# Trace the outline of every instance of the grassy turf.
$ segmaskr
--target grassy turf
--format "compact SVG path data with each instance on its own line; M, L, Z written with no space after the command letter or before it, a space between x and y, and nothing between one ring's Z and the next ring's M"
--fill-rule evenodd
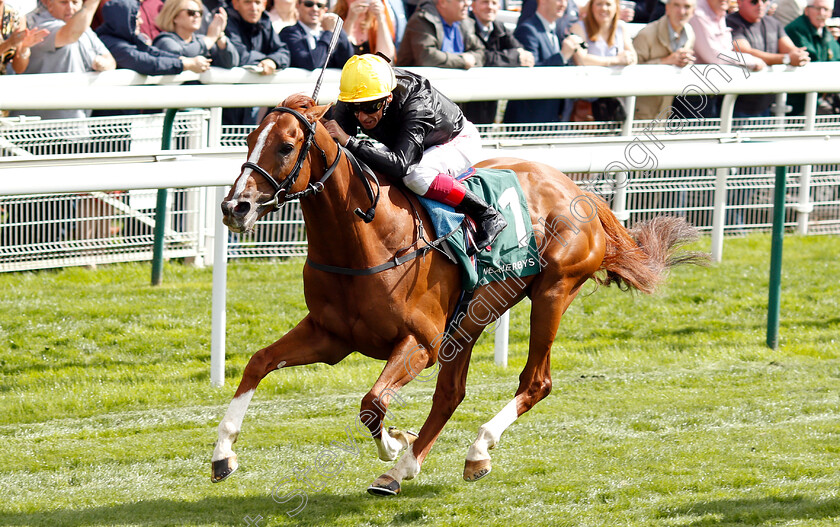
M227 384L222 390L209 387L210 271L168 264L163 286L150 287L148 265L137 264L0 275L0 429L4 466L0 476L0 525L53 526L122 525L245 525L261 516L260 525L603 525L607 526L836 525L840 518L840 287L835 283L839 237L786 237L779 351L765 348L769 236L727 239L722 265L677 269L661 292L651 298L588 285L566 314L552 352L554 393L510 428L493 454L493 473L473 485L461 480L464 455L478 428L511 398L527 353L528 305L523 303L512 313L510 365L506 370L493 364L492 335L482 336L472 361L467 397L440 438L417 479L403 484L403 495L395 499L373 498L363 488L392 465L376 461L373 443L352 432L359 402L380 372L383 363L353 355L337 366L316 365L273 373L259 387L236 447L243 467L227 481L213 486L209 481L209 459L217 426L250 354L290 329L305 314L300 277L301 261L232 263L228 276ZM417 430L428 411L433 384L413 382L402 391L403 403L392 406L393 424ZM306 507L290 518L300 499L277 503L298 489L307 495Z

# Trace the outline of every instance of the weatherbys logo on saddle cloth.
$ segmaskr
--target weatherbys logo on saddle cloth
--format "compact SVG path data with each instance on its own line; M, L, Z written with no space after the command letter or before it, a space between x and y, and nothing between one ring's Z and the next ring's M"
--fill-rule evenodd
M447 206L421 197L421 201L429 213L438 237L454 232L447 240L453 250L462 270L463 288L469 291L493 281L504 280L512 276L525 277L539 273L541 269L537 244L531 223L526 199L515 173L509 170L471 168L457 177L473 192L495 206L508 222L508 226L495 240L490 251L482 251L473 260L467 254L464 234L460 227L464 217Z

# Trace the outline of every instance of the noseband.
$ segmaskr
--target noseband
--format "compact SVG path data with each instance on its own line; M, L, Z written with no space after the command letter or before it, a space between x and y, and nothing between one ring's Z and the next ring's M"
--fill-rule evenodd
M272 211L277 210L289 200L298 199L323 191L325 181L333 174L341 157L343 149L335 139L338 146L336 158L319 181L314 183L310 182L304 190L296 193L288 193L289 189L294 185L299 175L310 148L313 143L320 152L325 166L327 166L327 159L325 151L313 140L315 135L316 123L312 123L300 113L292 109L283 107L275 107L268 112L263 120L273 112L288 113L296 117L303 127L305 135L304 143L300 150L295 165L292 170L282 182L278 182L274 177L256 163L247 160L240 169L249 168L261 175L271 184L275 192L272 199L261 205L271 207Z

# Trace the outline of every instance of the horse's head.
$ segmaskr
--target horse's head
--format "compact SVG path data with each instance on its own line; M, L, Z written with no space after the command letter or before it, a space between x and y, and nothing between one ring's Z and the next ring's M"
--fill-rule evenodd
M310 177L309 146L315 142L316 126L318 121L328 110L329 106L315 106L313 99L301 94L288 97L282 104L269 112L260 124L248 137L248 158L226 199L222 203L223 222L231 231L242 232L252 229L258 219L284 204L287 196L308 185ZM326 130L320 129L321 134L326 134Z

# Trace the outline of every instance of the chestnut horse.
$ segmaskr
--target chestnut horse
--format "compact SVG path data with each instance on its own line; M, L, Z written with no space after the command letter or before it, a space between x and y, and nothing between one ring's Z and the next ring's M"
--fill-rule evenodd
M515 397L491 420L482 426L466 457L464 479L474 481L490 472L489 450L497 444L503 431L551 391L550 352L561 317L587 280L651 292L673 264L698 261L698 254L672 255L676 246L695 237L695 230L679 218L661 218L628 231L620 224L603 201L579 188L561 172L546 165L514 159L490 159L477 166L512 169L517 175L529 206L531 223L538 234L542 269L537 275L494 282L477 289L468 310L448 339L442 338L448 320L456 309L461 291L461 271L437 250L379 272L352 275L335 268L360 270L379 266L427 244L418 234L418 216L426 226L431 222L414 197L395 185L383 184L373 220L367 223L360 218L371 205L372 195L346 155L319 122L330 106L318 106L306 95L293 95L269 113L248 138L248 159L222 207L224 222L234 233L250 230L258 219L289 199L298 197L307 229L308 258L303 270L304 292L309 314L283 337L253 355L218 430L219 435L212 458L212 481L222 481L239 466L232 447L238 436L247 407L260 380L275 369L319 362L335 365L353 351L387 362L382 373L361 402L361 418L371 431L382 460L395 460L402 449L406 450L390 471L377 478L368 490L375 494L397 494L402 481L415 477L443 427L463 399L472 346L487 324L528 295L532 300L529 354ZM390 399L397 390L439 360L440 367L430 412L418 435L382 427Z

